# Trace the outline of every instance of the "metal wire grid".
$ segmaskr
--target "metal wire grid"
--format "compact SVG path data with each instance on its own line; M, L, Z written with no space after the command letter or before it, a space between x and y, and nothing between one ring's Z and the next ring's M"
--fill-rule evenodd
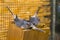
M7 32L8 32L8 27L10 27L9 23L12 20L12 16L11 15L10 12L8 12L8 10L5 8L5 6L2 6L0 4L1 10L0 10L1 12L0 12L0 40L7 40ZM10 4L8 5L12 9L12 12L13 10L16 9L17 6L19 6L19 3L16 4L10 2ZM16 13L18 16L21 16L22 14L21 15L18 14L17 13L19 13L19 12L15 12L16 10L13 12ZM31 5L27 4L29 8L28 9L31 7L32 7ZM40 3L39 1L35 1ZM20 5L24 5L24 4L20 4ZM35 3L33 7L35 7ZM3 5L4 1L2 2ZM6 2L6 3L9 3L9 2ZM26 13L24 12L23 14ZM13 6L12 4L14 4ZM24 10L26 10L23 8ZM34 13L33 11L32 13ZM35 10L35 9L32 9ZM25 7L26 7L26 6ZM29 6L30 6L30 7ZM27 8L26 9L27 9ZM37 8L36 8L37 9ZM19 10L19 9L18 9ZM28 15L29 15L29 14Z

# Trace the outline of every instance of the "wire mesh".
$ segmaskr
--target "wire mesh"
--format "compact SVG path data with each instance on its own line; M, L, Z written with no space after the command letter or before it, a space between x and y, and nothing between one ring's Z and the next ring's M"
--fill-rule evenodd
M0 0L0 7L1 9L0 9L0 40L7 40L7 32L8 32L8 29L10 27L10 22L13 20L13 18L12 16L6 7L6 6L9 6L12 12L15 14L17 14L20 17L27 20L29 19L29 15L31 15L32 16L35 12L37 10L38 6L41 6L41 8L38 15L40 18L41 19L41 23L39 27L42 26L45 24L45 27L49 27L50 24L50 19L46 18L43 17L47 15L50 15L50 6L49 7L45 7L43 5L47 5L50 4L50 2L46 0L10 0L8 1L8 0ZM48 24L47 21L48 21ZM49 21L48 20L49 20Z

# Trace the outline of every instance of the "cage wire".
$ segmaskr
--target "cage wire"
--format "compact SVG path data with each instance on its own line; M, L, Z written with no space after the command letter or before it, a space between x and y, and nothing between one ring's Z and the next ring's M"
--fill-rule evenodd
M42 8L41 8L42 11L41 12L39 12L39 15L41 17L41 21L45 21L43 20L44 18L43 16L45 16L45 15L50 15L50 11L49 12L47 12L45 10L48 10L46 8L45 9L42 9L42 8L44 8L44 6L42 6L43 4L46 5L46 4L49 4L49 1L47 1L47 3L44 4L43 2L45 2L45 1L37 1L37 0L35 0L35 2L34 2L33 1L31 2L31 0L28 2L28 1L24 1L25 2L25 4L23 3L23 1L21 3L20 2L14 2L15 0L13 1L11 0L12 2L10 2L6 0L1 0L2 1L0 7L1 9L0 9L1 13L0 13L0 40L7 40L7 33L8 33L8 29L11 26L10 23L13 19L9 11L7 10L7 8L5 7L5 5L8 5L13 13L18 15L19 17L27 19L29 18L29 15L33 15L36 10L38 6L38 5L41 5L42 6ZM29 5L28 3L31 2ZM25 17L22 17L25 16ZM21 5L23 5L21 6ZM22 13L24 13L22 14ZM26 14L26 13L28 13ZM45 13L47 13L45 14ZM24 15L22 16L22 15ZM42 16L42 15L44 15ZM33 2L33 3L32 3ZM28 11L28 12L27 12ZM45 23L44 24L45 24Z

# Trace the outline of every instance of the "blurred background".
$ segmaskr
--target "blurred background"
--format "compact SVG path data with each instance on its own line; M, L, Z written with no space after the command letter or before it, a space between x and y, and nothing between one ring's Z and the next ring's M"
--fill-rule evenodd
M38 27L41 28L45 28L49 30L50 30L50 21L51 23L50 17L51 13L50 8L51 8L50 4L50 0L0 0L0 40L7 40L7 35L9 27L12 26L10 22L14 19L13 18L12 16L6 7L7 6L9 6L11 10L14 14L16 14L23 19L29 20L27 19L29 19L29 15L31 15L32 16L40 5L41 8L38 14L38 15L40 19L40 24L38 24ZM42 35L44 36L48 35L47 38L49 36L50 32L50 31L45 34L47 35ZM14 26L15 26L15 25L14 24ZM43 38L44 37L42 37L42 38Z

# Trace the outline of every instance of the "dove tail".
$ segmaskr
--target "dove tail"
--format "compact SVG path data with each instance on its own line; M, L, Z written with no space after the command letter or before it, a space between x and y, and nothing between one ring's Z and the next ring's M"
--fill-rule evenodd
M6 7L10 12L13 16L14 14L13 13L7 5Z
M14 18L14 20L17 16L13 14L13 13L7 5L6 7Z
M38 13L40 9L40 8L39 6L36 12L37 15Z

